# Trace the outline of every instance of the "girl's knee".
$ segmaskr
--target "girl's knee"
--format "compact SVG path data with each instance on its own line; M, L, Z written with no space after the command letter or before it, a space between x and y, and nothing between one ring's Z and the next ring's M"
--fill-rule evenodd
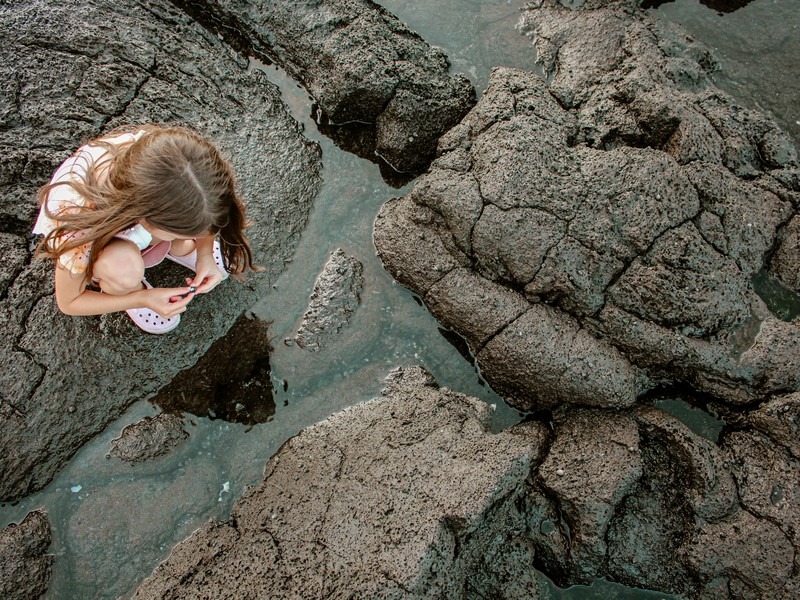
M100 288L105 292L110 293L123 294L140 288L144 277L144 265L140 251L134 244L126 240L119 239L111 242L103 249L95 262L93 270L94 277L99 280Z

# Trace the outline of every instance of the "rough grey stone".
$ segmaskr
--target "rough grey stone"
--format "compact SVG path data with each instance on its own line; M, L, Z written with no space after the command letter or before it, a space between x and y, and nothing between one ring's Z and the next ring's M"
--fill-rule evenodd
M396 371L388 380L384 397L346 410L292 438L267 464L264 482L249 490L235 505L230 522L211 521L178 547L137 591L136 598L184 598L205 594L216 597L233 588L243 597L258 597L267 591L276 597L356 595L362 597L538 598L540 577L533 565L563 587L607 577L628 585L694 598L789 598L796 588L797 504L797 460L751 430L728 434L721 450L663 411L650 407L613 410L560 407L553 415L552 433L545 424L532 419L496 436L486 433L488 407L438 386L420 367Z
M53 299L52 265L39 261L23 264L0 298L0 408L11 417L0 425L2 477L0 499L15 498L43 487L84 441L117 417L133 402L150 396L226 332L240 314L257 300L293 252L320 184L320 149L304 139L280 100L278 91L260 72L247 72L248 62L168 2L94 3L80 0L58 4L29 0L6 5L0 14L2 122L0 149L4 156L0 188L0 230L29 239L36 212L35 191L83 140L95 137L117 125L147 122L177 122L192 126L216 142L231 161L253 225L248 231L257 262L267 267L267 272L250 275L245 285L230 279L208 295L194 301L177 329L168 336L145 335L122 314L75 318L58 313ZM153 269L153 285L181 282L186 272L175 264Z
M458 327L460 332L465 336L473 354L477 354L490 339L509 323L521 316L530 307L524 297L503 286L479 277L467 269L458 268L453 270L431 287L426 298L426 304L434 316L446 327Z
M486 367L482 372L489 383L515 406L527 410L552 407L565 403L618 407L632 405L639 391L636 371L615 348L589 334L563 313L549 306L537 304L507 326L484 346L477 356L478 363Z
M130 463L143 462L166 454L188 437L188 433L183 428L183 422L181 418L175 415L162 413L154 417L146 417L134 424L125 427L119 437L112 440L110 454Z
M369 125L367 132L355 133L362 153L374 160L377 156L399 171L422 172L434 156L439 137L458 122L475 102L475 91L464 75L449 76L449 61L441 49L432 47L390 13L370 0L326 0L322 2L297 2L282 0L265 5L238 0L172 0L211 29L258 57L277 63L306 88L323 112L323 122L330 124L333 140L341 140L346 134L336 130L351 124L357 128Z
M43 510L29 512L22 522L5 527L0 533L0 593L6 600L31 600L42 597L48 588L54 557L47 552L52 540L50 525L47 515Z
M610 521L622 500L631 493L642 475L642 468L637 425L629 416L601 411L580 410L564 412L556 416L554 438L547 456L537 471L545 489L557 498L558 505L570 526L571 538L569 553L570 581L588 584L600 575L606 559L607 550L606 537Z
M734 512L737 505L737 493L735 484L724 456L716 445L690 431L684 424L660 410L649 407L641 407L636 411L635 416L641 428L647 432L649 436L657 438L680 465L683 470L683 494L697 517L710 522L717 521Z
M518 407L529 410L566 402L595 406L626 406L647 388L685 382L736 405L762 400L774 393L800 389L797 365L800 327L760 315L750 279L765 267L781 230L785 240L792 240L788 223L796 208L797 158L787 137L766 116L741 108L714 86L709 75L716 65L708 51L681 30L653 19L627 0L586 2L576 8L554 0L539 0L525 8L520 27L534 39L547 81L530 72L496 67L480 101L458 126L441 138L437 158L408 195L384 205L373 233L380 257L394 277L420 296L439 321L468 340L486 380ZM481 296L502 297L516 299L496 312L472 310ZM467 280L466 270L489 283L471 284L479 292L458 294L453 284ZM791 272L791 241L776 254L775 267ZM606 371L614 374L608 387L599 379ZM523 296L535 309L524 310L517 300Z
M774 397L754 410L743 413L728 409L723 405L715 405L727 423L741 427L745 426L756 430L768 436L774 442L782 446L791 453L794 458L800 460L800 394L796 393L787 395Z
M641 454L642 474L635 488L619 504L608 526L607 544L608 576L616 581L639 588L654 589L676 594L687 595L693 588L687 565L679 558L682 540L691 536L695 526L695 519L687 497L683 491L685 484L683 458L672 454L668 445L645 429L640 427L639 432Z
M800 217L794 216L778 235L778 243L770 264L770 273L779 279L789 289L800 292Z
M727 580L728 593L727 597L736 599L753 598L779 598L782 591L791 578L794 552L792 545L776 524L766 519L758 519L745 510L740 510L726 520L715 523L702 525L699 532L685 548L688 563L695 577L704 583L710 583L720 578Z
M229 523L210 522L177 548L135 594L136 598L184 598L200 594L223 598L235 589L241 597L259 597L267 591L276 598L349 595L386 598L471 597L466 590L499 591L499 598L537 598L538 582L528 573L503 592L502 575L510 570L508 560L531 558L531 548L522 535L509 545L497 539L498 531L524 533L524 524L513 502L544 446L545 429L537 423L495 435L487 432L488 407L474 399L437 387L431 376L418 367L394 373L382 398L349 408L293 438L267 463L264 482L249 490L235 505Z
M761 519L767 519L778 524L796 548L800 545L800 465L797 458L792 456L784 449L773 444L769 438L749 432L735 432L725 437L723 447L729 454L733 462L733 470L742 503L747 510Z
M318 351L349 322L360 303L360 295L364 284L362 263L353 257L347 255L341 248L337 248L331 255L317 279L310 297L308 306L294 340L302 348L312 351Z

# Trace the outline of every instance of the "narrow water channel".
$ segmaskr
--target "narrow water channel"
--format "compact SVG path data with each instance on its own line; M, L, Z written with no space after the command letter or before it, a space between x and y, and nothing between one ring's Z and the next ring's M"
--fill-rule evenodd
M372 224L383 202L409 191L387 186L374 164L342 151L318 132L311 116L311 100L278 70L251 62L251 68L265 68L271 81L279 85L288 108L305 127L305 134L323 147L324 183L294 259L269 293L251 310L255 316L270 322L271 359L275 412L269 421L250 426L186 414L188 440L169 455L134 467L108 456L111 441L127 425L160 411L144 399L85 446L46 489L17 503L0 506L0 526L22 519L29 510L44 507L53 525L55 565L48 598L112 598L128 595L173 547L209 518L225 519L246 485L260 481L265 463L288 437L343 408L379 396L384 376L394 367L419 364L430 370L440 384L496 405L494 429L501 430L521 417L484 384L473 366L449 343L427 311L383 270L372 243ZM796 0L754 0L739 10L723 16L696 0L680 0L662 4L654 14L681 23L715 50L722 66L718 82L747 106L766 110L800 141L798 15ZM468 74L479 93L485 88L491 68L497 64L534 70L534 53L529 40L514 29L525 0L384 0L380 3L450 57L454 70ZM361 305L350 323L333 342L317 353L283 342L295 334L315 280L332 250L340 247L363 263L365 282ZM589 588L548 589L551 598L666 598L664 594L634 590L602 581ZM691 421L692 412L676 408Z

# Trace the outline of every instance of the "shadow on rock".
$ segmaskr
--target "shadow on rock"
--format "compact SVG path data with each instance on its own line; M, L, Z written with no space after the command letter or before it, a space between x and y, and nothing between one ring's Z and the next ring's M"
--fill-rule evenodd
M171 383L164 387L152 401L167 412L187 412L198 416L250 425L270 421L275 412L269 357L270 346L268 334L269 323L254 317L242 316L224 337L216 341L194 366L179 373Z

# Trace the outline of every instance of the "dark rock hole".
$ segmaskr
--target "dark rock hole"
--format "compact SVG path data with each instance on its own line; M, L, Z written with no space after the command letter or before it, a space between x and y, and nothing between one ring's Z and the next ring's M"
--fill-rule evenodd
M225 336L214 343L195 365L181 372L166 386L158 394L152 401L166 412L179 413L187 412L197 416L251 425L270 421L275 412L275 405L269 358L270 345L267 333L269 323L257 318L252 318L242 315Z

